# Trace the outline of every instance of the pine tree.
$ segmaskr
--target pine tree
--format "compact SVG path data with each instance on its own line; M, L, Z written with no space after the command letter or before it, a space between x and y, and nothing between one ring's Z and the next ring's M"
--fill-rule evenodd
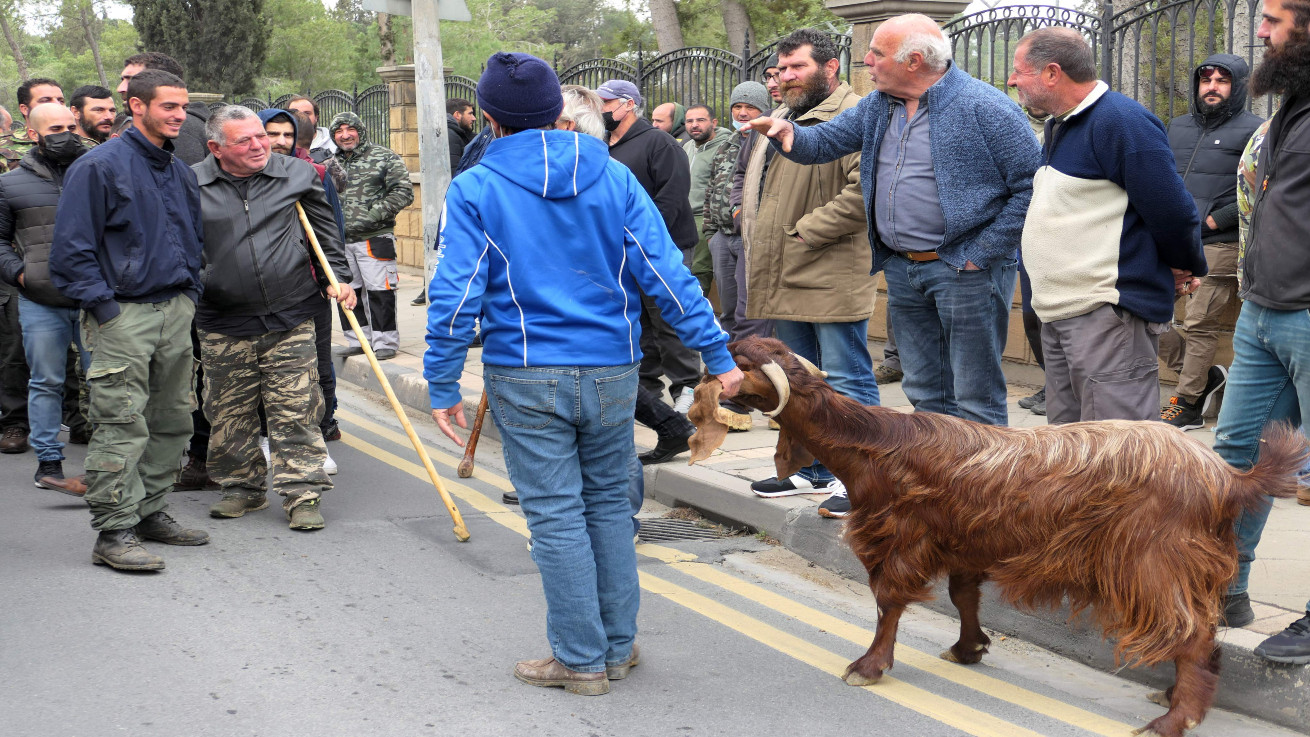
M193 91L222 93L226 95L251 92L264 63L270 27L262 16L263 0L128 0L134 9L134 24L138 32L142 50L164 52L177 59L185 69L188 88Z

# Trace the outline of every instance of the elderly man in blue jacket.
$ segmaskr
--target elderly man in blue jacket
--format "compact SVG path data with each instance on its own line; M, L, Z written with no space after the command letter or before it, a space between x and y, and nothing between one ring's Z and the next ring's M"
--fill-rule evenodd
M876 29L864 60L877 90L829 122L803 128L780 118L756 118L749 126L769 136L785 157L804 164L826 163L856 151L862 152L860 177L873 253L872 274L882 270L887 281L889 311L901 354L904 391L917 411L940 412L994 425L1007 425L1006 386L1001 364L1017 270L1017 253L1040 151L1022 110L1004 94L952 65L950 44L930 17L914 14L890 18Z
M162 70L145 70L129 81L126 95L135 123L121 136L95 148L69 167L57 211L50 260L51 280L57 289L84 309L83 344L93 355L86 377L90 400L88 420L96 425L85 460L88 501L99 536L93 550L93 562L123 570L155 570L164 568L164 560L141 546L140 538L176 545L207 544L206 532L182 528L166 511L167 497L179 473L179 459L192 432L193 368L190 327L201 289L202 220L196 175L174 155L173 144L187 115L188 94L182 79Z
M718 375L730 397L743 377L726 349L727 339L664 226L659 210L628 168L611 158L604 142L582 133L553 129L564 103L558 78L546 62L524 53L495 53L478 83L478 103L496 135L479 164L453 180L446 198L436 268L429 284L428 349L424 361L434 418L447 437L462 445L450 422L466 426L458 384L476 316L482 313L484 375L492 417L500 430L508 469L534 541L532 555L540 570L547 604L547 631L552 657L518 662L514 676L529 685L562 687L573 693L598 696L639 661L635 641L639 591L628 494L628 464L634 455L633 419L640 355L639 288L654 299L686 345L700 352L711 374Z

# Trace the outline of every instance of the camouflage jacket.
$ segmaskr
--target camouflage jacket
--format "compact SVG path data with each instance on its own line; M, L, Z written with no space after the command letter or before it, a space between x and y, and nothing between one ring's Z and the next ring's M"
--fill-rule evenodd
M733 131L728 141L721 145L716 152L711 164L711 177L705 192L704 207L703 232L707 237L719 231L731 235L740 234L739 225L733 218L733 209L730 200L734 172L744 136Z
M415 200L408 170L400 156L385 147L368 141L367 132L361 119L353 113L345 112L334 117L328 131L335 132L340 125L354 126L360 133L360 142L353 151L338 151L335 157L345 175L345 185L339 193L344 215L347 242L358 242L373 236L391 232L394 228L396 215Z
M17 134L8 134L0 138L0 173L16 169L23 156L34 146L35 142Z

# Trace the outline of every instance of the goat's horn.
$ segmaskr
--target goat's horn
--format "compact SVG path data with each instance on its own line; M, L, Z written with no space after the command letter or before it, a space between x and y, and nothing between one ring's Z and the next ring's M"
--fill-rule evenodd
M790 396L790 387L785 371L781 365L772 361L759 367L760 369L771 382L779 396L778 406L772 411L762 412L766 416L772 418L778 415L788 403Z
M793 352L792 355L810 374L817 377L826 379L828 377L828 373L822 370L809 360L800 355Z

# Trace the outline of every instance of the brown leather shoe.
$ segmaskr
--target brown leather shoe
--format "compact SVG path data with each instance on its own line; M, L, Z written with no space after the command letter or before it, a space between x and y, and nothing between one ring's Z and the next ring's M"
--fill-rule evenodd
M559 663L553 656L545 659L521 661L516 664L514 674L517 679L527 684L542 687L562 687L569 693L592 696L607 694L609 690L609 682L605 672L586 673L573 671Z
M1297 500L1300 505L1310 506L1310 487L1303 484L1299 488L1297 494Z
M54 490L62 493L81 498L85 495L87 488L84 474L68 479L46 476L38 479L36 483L39 488Z
M607 665L606 670L606 675L609 680L620 680L626 678L631 668L639 665L639 648L634 642L629 660L625 663L618 665Z
M2 436L0 436L0 453L11 454L17 454L27 452L30 447L28 440L28 431L20 427L14 426L5 429Z

